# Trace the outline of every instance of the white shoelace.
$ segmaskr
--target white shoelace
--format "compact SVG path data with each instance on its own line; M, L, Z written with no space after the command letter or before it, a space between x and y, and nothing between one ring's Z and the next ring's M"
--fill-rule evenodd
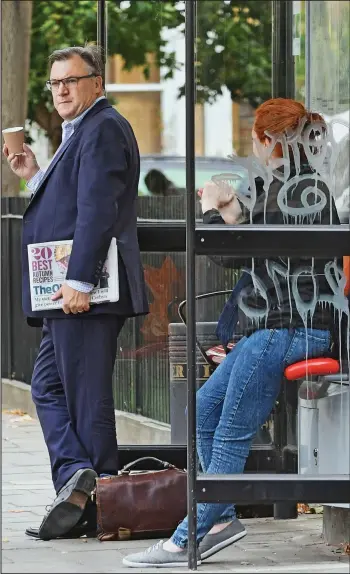
M164 540L160 540L155 544L148 548L146 552L149 553L153 552L154 551L158 550L163 546L164 542Z

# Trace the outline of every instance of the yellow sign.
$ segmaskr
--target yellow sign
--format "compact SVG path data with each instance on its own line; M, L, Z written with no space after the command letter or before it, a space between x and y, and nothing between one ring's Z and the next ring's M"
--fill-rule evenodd
M170 372L171 370L170 376L172 381L178 380L182 380L187 379L187 363L180 363L175 364L170 364ZM199 380L207 380L210 376L212 371L210 365L206 363L197 363L197 369L196 378Z

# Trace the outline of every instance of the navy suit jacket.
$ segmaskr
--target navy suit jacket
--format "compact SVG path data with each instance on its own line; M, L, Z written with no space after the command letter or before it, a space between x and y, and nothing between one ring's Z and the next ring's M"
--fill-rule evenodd
M138 146L130 124L105 99L97 103L86 115L73 134L64 144L49 166L39 187L29 204L23 218L22 253L22 294L23 310L28 319L66 317L62 310L35 312L31 310L27 245L33 243L73 239L73 246L66 278L97 285L112 237L116 237L119 251L120 301L113 303L92 305L89 312L79 316L111 313L127 316L133 316L148 313L148 307L144 277L137 236L137 215L136 206L140 167Z

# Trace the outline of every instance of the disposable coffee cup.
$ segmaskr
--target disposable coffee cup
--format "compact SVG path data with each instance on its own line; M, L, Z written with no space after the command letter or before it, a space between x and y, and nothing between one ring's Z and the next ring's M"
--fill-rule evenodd
M2 130L4 141L8 148L10 154L14 153L15 155L19 155L23 154L24 132L24 127L13 127Z

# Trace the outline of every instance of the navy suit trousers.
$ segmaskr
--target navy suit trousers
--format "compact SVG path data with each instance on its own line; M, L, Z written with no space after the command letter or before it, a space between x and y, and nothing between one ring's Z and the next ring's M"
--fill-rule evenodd
M53 482L57 493L79 468L92 468L99 474L118 474L118 458L114 406L112 387L112 377L117 349L117 338L125 321L124 317L113 315L98 315L85 317L70 316L59 319L44 319L43 335L39 352L34 368L32 382L32 394L50 457Z

